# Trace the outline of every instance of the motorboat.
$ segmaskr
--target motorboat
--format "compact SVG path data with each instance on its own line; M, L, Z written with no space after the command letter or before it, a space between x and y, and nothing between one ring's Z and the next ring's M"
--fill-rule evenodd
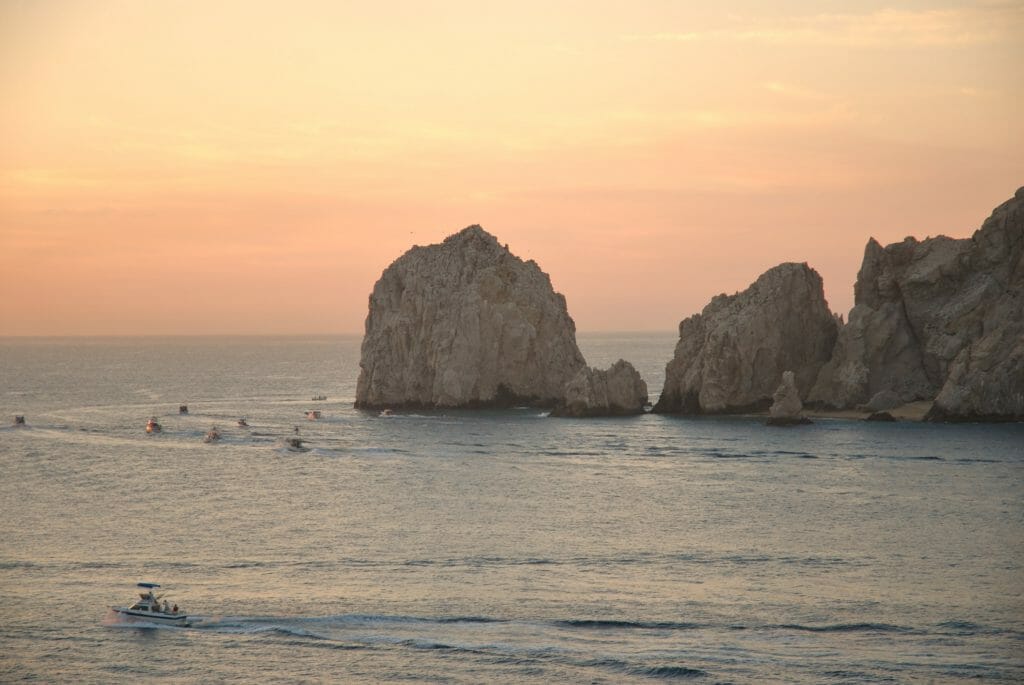
M206 434L203 439L205 443L210 443L218 441L221 439L221 435L216 426L213 426Z
M129 606L125 607L112 606L110 608L119 619L130 622L153 623L151 624L185 627L190 625L188 617L184 611L179 609L176 603L170 607L166 599L161 603L164 595L156 595L155 591L162 586L156 583L141 582L136 584L139 591L139 599Z
M320 410L311 410L307 411L305 415L308 420L317 420L321 418L322 414Z
M394 415L392 410L388 408L384 408L379 414L380 417L389 417Z
M238 427L249 427L249 425L245 417L240 417L237 422Z
M15 415L13 423L14 426L25 426L26 424L24 415Z
M306 447L303 440L297 437L290 437L285 440L286 447L289 451L296 452L308 452L311 448Z
M155 417L151 417L148 421L146 427L146 433L158 433L162 431L162 426L157 421Z
M328 398L324 395L320 394L312 397L312 401L326 401L327 399Z
M183 404L179 406L179 414L183 415L187 415L189 412L188 406L185 404Z

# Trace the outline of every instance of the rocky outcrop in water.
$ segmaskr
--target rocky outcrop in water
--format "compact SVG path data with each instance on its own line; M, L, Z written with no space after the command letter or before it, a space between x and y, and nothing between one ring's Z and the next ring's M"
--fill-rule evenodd
M553 416L574 417L615 416L641 414L648 400L648 391L647 386L633 366L628 362L620 359L606 371L584 367L565 385L563 402L551 412Z
M717 295L700 313L685 319L679 326L680 337L673 358L666 367L665 385L654 411L661 413L727 413L768 408L785 370L792 370L799 396L806 396L824 363L828 361L836 339L838 322L829 310L824 297L821 276L806 264L786 263L768 270L745 291L731 296Z
M436 245L412 248L386 269L372 291L362 348L355 406L362 408L407 407L479 407L519 405L554 406L563 399L563 386L586 366L575 340L575 326L567 311L565 298L553 290L549 277L532 261L522 261L479 226L471 226Z
M840 409L865 405L873 409L891 408L898 402L935 399L929 418L935 420L1024 419L1024 187L1011 200L998 207L971 239L953 239L942 236L919 241L911 237L883 248L873 239L868 242L855 288L855 304L847 324L841 330L832 360L823 368L807 400Z
M783 426L807 424L812 422L802 414L803 406L796 384L793 372L788 370L783 373L781 383L773 395L773 402L769 409L768 425Z

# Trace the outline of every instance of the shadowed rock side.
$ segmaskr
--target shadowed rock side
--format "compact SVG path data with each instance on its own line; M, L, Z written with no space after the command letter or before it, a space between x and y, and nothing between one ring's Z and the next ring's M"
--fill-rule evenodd
M823 364L829 359L836 338L838 322L829 310L824 297L821 276L804 263L784 263L767 271L743 293L716 296L701 312L680 323L680 338L673 358L667 366L664 389L654 411L661 413L726 413L768 408L785 370L792 370L799 394L806 397Z
M565 383L586 365L575 341L575 326L568 314L564 297L553 290L549 277L532 261L522 262L479 226L471 226L436 245L412 248L385 270L370 296L356 395L356 408L408 407L497 407L524 404L549 407L559 403Z
M840 409L864 405L877 410L916 400L936 400L927 418L934 420L1018 420L1024 418L1024 193L1024 187L1013 198L996 209L972 238L959 240L941 236L920 241L913 238L883 248L873 239L868 242L855 288L855 304L847 324L841 329L832 360L822 369L807 401Z
M563 402L552 411L552 416L575 417L616 416L640 414L649 399L647 386L633 366L628 362L620 359L606 371L590 368L583 368L565 385Z

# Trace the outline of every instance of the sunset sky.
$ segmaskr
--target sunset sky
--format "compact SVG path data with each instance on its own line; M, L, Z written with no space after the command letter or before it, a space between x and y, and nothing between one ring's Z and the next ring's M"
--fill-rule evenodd
M968 237L1024 180L1024 1L964 2L785 1L483 2L348 2L340 0L1 0L0 5L0 335L47 335L361 333L369 294L383 269L412 245L432 243L477 222L522 258L536 260L564 295L579 330L671 330L717 293L741 291L767 269L783 261L806 261L822 274L832 310L847 314L865 242L937 235Z

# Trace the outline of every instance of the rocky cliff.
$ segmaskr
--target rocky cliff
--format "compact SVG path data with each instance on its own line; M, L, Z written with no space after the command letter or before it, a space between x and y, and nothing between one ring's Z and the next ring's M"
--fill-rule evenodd
M575 326L567 311L565 298L553 290L549 277L532 261L523 262L479 226L470 226L437 245L412 248L386 269L370 294L356 396L357 408L410 407L478 407L519 405L554 406L562 399L564 385L586 366L575 340Z
M698 314L683 321L679 326L680 336L673 359L667 364L665 384L654 412L719 413L768 408L785 370L792 370L799 395L806 396L823 365L829 358L836 339L838 323L827 307L819 274L805 264L785 263L767 271L745 291L732 296L718 295Z
M629 362L620 359L606 371L584 367L565 385L563 401L552 412L552 416L582 417L595 416L617 416L639 414L643 412L648 400L648 392L647 385Z
M921 241L911 238L883 248L873 239L868 242L855 288L855 304L847 324L842 327L832 359L822 370L808 397L808 402L840 408L864 405L879 408L899 402L935 399L931 419L1024 419L1024 187L1011 200L998 207L971 239L958 240L940 236Z

